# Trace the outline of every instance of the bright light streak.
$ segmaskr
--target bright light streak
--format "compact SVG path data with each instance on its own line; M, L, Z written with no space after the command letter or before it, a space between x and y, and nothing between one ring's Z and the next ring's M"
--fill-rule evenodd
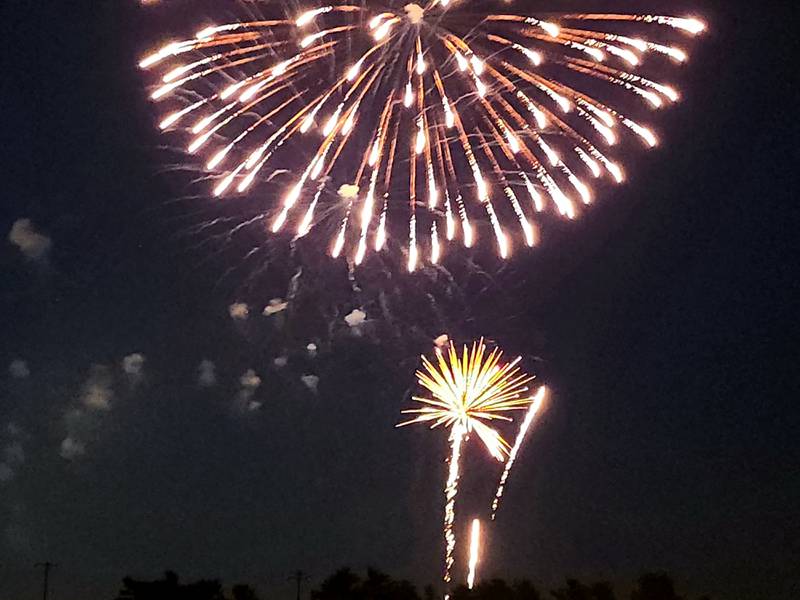
M491 510L492 514L491 518L494 520L501 500L505 490L510 473L529 429L542 406L547 394L547 387L541 386L535 394L524 419L520 427L516 440L512 448L500 479L497 491L493 500Z
M560 33L560 27L554 23L542 21L539 24L542 29L549 35L552 37L558 37Z
M479 519L475 518L472 522L471 526L468 570L467 583L468 589L472 590L475 584L477 569L480 557L481 533L481 524Z
M420 122L417 135L415 145L415 150L416 154L420 154L424 151L427 142L426 137L425 130L423 126L421 120Z

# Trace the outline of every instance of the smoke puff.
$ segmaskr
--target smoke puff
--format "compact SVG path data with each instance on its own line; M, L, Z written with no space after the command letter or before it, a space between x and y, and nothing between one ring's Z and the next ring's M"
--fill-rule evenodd
M231 318L235 320L244 320L248 319L249 315L249 306L245 303L234 303L229 306L229 313Z
M257 375L253 369L248 369L240 378L240 382L241 386L245 389L255 390L260 386L262 381L260 377Z
M112 379L109 371L107 367L100 365L92 365L90 376L84 385L82 400L83 405L92 410L107 411L111 409L111 401L114 395L112 387Z
M319 377L312 374L304 375L300 378L302 382L308 389L314 393L318 392Z
M352 328L358 327L364 322L366 318L366 314L363 310L359 309L355 309L344 318L344 319L348 326Z
M240 409L252 412L260 409L263 403L253 400L256 390L260 387L262 380L252 369L248 369L239 379L241 387L237 398Z
M131 382L135 384L141 381L143 373L143 369L146 359L141 353L133 353L123 358L122 364L122 368L124 372L128 377Z
M9 242L18 247L21 252L29 259L36 260L44 258L48 252L52 244L51 239L47 236L36 231L31 220L26 218L22 218L14 222L8 236Z
M142 372L141 371L146 359L141 353L133 353L123 358L122 365L125 373L131 375L136 375Z
M356 198L359 192L359 186L352 184L345 184L340 187L338 191L338 195L344 199L352 199Z
M73 460L85 454L85 447L83 443L71 437L67 437L62 442L60 448L60 456L66 460Z
M274 298L270 300L268 305L264 308L263 313L266 316L270 316L276 314L285 310L288 306L288 302L284 301L280 298Z
M8 371L11 377L18 379L23 379L29 377L30 371L27 362L23 360L19 359L14 359L9 365Z
M200 387L211 387L215 385L217 380L216 375L216 366L211 360L205 359L200 364L198 368L198 378L197 382Z

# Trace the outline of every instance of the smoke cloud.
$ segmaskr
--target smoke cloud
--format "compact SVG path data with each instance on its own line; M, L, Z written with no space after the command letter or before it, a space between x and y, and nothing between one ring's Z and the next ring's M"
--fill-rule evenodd
M300 378L302 383L312 392L316 394L318 391L319 377L315 375L311 374L306 374Z
M250 412L255 411L261 408L262 403L253 399L256 392L262 382L261 378L257 375L253 369L248 369L240 378L240 389L237 398L240 409Z
M249 306L245 303L234 303L229 306L229 313L231 318L235 320L247 320L249 316Z
M288 302L287 302L280 298L274 298L270 300L268 305L264 308L263 313L266 316L270 316L281 312L285 310L288 306Z
M8 370L11 377L18 379L24 379L30 377L30 371L27 362L23 360L19 359L14 359L9 365Z
M344 318L344 319L347 324L350 328L356 328L363 324L366 319L366 314L363 310L359 309L355 309Z
M73 460L82 456L86 453L85 445L78 440L72 437L67 437L62 442L60 448L60 456L66 460Z
M198 386L206 388L214 386L217 381L215 364L211 360L205 359L201 361L201 362L198 368L198 375L197 382Z
M39 260L45 258L52 245L51 239L47 236L36 231L31 220L26 218L22 218L14 222L8 236L9 242L16 246L23 254L27 258L31 260Z
M96 411L108 411L111 407L111 402L114 396L112 385L113 381L110 372L108 368L102 365L92 365L90 375L84 386L81 401L86 408Z
M141 382L143 375L143 369L146 359L141 353L133 353L123 358L122 363L122 367L123 371L127 376L131 384L135 385Z

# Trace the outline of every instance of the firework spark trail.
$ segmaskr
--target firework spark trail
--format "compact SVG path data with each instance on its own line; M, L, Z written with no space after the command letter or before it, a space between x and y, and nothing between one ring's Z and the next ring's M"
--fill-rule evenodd
M656 133L639 117L643 110L656 110L681 99L677 89L660 79L667 67L687 61L686 50L674 44L676 36L700 34L706 25L692 17L590 13L489 14L453 0L434 0L394 10L365 0L358 5L316 5L305 12L206 27L190 39L169 43L140 60L139 67L157 72L151 99L169 107L158 128L174 135L189 131L188 149L215 178L214 194L248 193L262 168L273 162L276 170L304 173L300 181L288 182L289 193L277 207L269 201L263 212L272 214L273 230L278 231L292 218L291 229L307 234L317 223L330 218L339 223L330 252L361 264L369 246L381 252L389 235L408 236L408 270L417 269L424 255L433 264L441 258L441 243L459 238L469 248L477 235L468 213L489 221L500 257L509 256L515 236L505 222L516 219L529 246L549 208L568 218L577 217L579 204L589 204L594 193L581 178L587 170L599 185L604 172L619 184L624 178L620 165L599 148L615 146L624 155L628 138L637 138L645 148L658 145ZM360 184L364 155L372 168L386 170L385 177L370 177L371 195L351 195L345 203L314 212L327 198L303 187L320 176L334 188ZM296 159L310 147L315 148L310 169L299 170ZM533 201L533 211L513 191L524 186ZM470 139L476 137L491 141L491 149L480 152ZM385 199L377 220L372 215L378 196ZM390 217L407 220L406 228L390 226ZM306 140L320 130L323 143ZM357 203L361 218L349 218ZM407 183L408 197L398 191ZM408 163L402 149L411 148ZM402 159L394 166L398 148Z
M547 395L547 387L541 386L537 391L522 423L516 439L505 465L491 508L491 520L495 520L498 508L505 489L506 484L513 466L523 442L529 429L541 407Z
M480 558L481 534L481 523L479 519L475 518L471 523L469 557L467 583L468 589L473 589L476 579L478 566Z
M451 571L454 560L454 554L456 543L456 537L454 532L455 512L455 502L458 491L458 484L460 476L460 460L461 448L465 435L463 426L458 425L453 428L450 438L451 454L449 460L448 477L445 490L444 530L445 550L445 567L443 579L447 584L452 580Z
M450 583L456 539L454 531L456 499L460 474L460 461L463 445L470 433L475 433L491 456L501 463L512 449L492 424L512 421L509 412L527 410L534 398L529 395L528 383L533 379L520 370L520 358L502 363L502 352L497 347L488 352L484 341L480 340L469 347L464 346L460 356L452 342L445 350L437 348L435 363L422 356L423 369L417 372L418 383L431 393L431 397L413 397L422 407L402 411L415 417L401 423L397 427L417 423L428 424L431 429L441 426L451 429L449 439L451 452L445 489L444 532L445 546L444 581Z

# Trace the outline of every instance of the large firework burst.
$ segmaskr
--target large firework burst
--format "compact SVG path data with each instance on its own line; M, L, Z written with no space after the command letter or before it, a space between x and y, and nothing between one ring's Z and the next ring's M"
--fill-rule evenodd
M413 397L423 407L402 411L416 416L398 426L418 423L429 424L431 428L442 426L450 429L451 452L445 494L444 528L445 548L444 581L450 582L456 540L454 531L455 505L460 475L460 458L463 443L472 431L478 436L490 454L501 462L508 456L515 457L529 423L528 418L513 449L492 424L497 421L511 421L509 414L513 411L535 412L531 407L540 404L544 391L543 387L535 396L530 396L528 385L534 378L521 371L518 358L506 363L502 362L502 351L496 348L489 352L481 339L469 348L465 346L460 356L452 342L446 351L437 350L435 363L422 356L423 370L417 372L419 384L431 393L430 397ZM514 460L510 460L507 466L509 470ZM503 484L508 475L504 473Z
M477 223L487 221L500 256L509 256L514 237L530 247L536 243L539 224L547 210L570 219L594 197L588 179L624 180L624 173L612 147L627 144L626 137L638 138L646 148L657 145L656 135L641 119L642 108L656 109L679 99L678 91L659 79L669 64L683 62L687 55L674 42L679 33L697 34L705 28L698 19L646 15L555 13L529 14L491 10L498 2L439 0L416 3L365 0L353 4L309 6L305 11L259 19L205 27L189 40L169 43L140 61L141 68L160 71L151 97L164 107L160 129L184 133L185 146L214 176L213 195L253 193L254 184L268 179L283 186L283 191L264 195L263 221L274 233L286 229L301 238L319 223L333 223L330 253L360 263L369 249L384 250L390 235L407 248L407 267L412 271L424 260L439 262L445 241L458 239L470 247L478 235ZM273 12L273 3L264 1L263 13Z

